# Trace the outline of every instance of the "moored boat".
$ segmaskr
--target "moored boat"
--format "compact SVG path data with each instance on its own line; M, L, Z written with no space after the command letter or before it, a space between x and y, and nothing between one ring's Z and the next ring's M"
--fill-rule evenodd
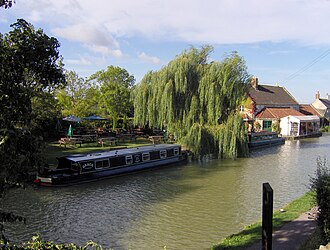
M120 149L111 151L91 153L89 154L80 154L58 157L58 165L56 169L44 168L39 171L35 182L45 186L59 186L91 181L112 176L138 171L181 162L187 159L187 155L185 151L182 150L180 145L172 144L159 144L155 145L145 146L140 147Z
M250 133L249 136L248 147L251 149L264 147L268 147L277 145L281 145L285 143L285 138L281 137L275 132L258 132L256 133Z

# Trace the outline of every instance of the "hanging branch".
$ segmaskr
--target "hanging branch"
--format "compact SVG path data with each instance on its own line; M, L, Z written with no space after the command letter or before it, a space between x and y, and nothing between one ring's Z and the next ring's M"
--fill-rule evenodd
M135 90L134 108L135 112L134 122L138 125L158 128L162 128L165 123L169 134L175 134L179 142L185 144L195 155L202 156L208 154L213 154L220 158L235 158L246 153L246 133L244 124L241 118L236 112L239 105L246 96L249 77L244 61L235 51L222 61L208 63L208 58L213 49L211 46L205 46L200 49L191 48L169 62L167 66L158 71L147 73Z

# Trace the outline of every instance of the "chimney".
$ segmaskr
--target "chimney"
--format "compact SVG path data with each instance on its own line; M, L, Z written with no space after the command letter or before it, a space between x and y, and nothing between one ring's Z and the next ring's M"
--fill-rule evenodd
M258 88L258 78L255 76L253 76L251 80L251 86L255 89L257 90Z
M330 100L330 96L327 92L326 97L326 99Z
M315 99L320 99L320 92L318 90L315 96L317 98Z

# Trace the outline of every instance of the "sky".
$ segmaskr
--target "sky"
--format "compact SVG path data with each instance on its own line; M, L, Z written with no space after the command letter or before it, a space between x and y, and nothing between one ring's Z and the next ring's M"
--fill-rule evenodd
M80 0L17 0L11 9L0 8L0 32L4 34L11 30L10 25L20 17L34 25L35 28L41 28L49 36L56 37L61 45L59 50L64 59L65 68L77 72L80 77L87 77L100 70L104 70L111 65L126 69L139 82L147 72L159 70L184 51L192 46L199 48L204 45L211 45L214 49L210 56L211 61L220 61L233 51L237 51L245 60L250 75L258 76L259 84L273 85L277 84L286 88L297 101L302 104L312 103L315 99L315 93L320 90L321 98L325 98L330 89L330 0L162 0L100 0L96 1Z

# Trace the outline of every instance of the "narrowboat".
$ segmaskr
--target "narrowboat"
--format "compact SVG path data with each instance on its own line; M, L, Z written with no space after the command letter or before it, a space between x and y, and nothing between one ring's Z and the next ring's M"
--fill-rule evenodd
M111 176L129 173L142 170L155 168L161 166L182 162L187 159L187 153L181 149L181 146L176 144L158 144L156 145L152 145L101 152L97 152L88 154L78 154L60 157L57 158L58 164L56 168L43 168L38 173L35 183L45 186L63 186L105 178Z
M258 132L256 133L251 133L248 135L249 137L248 145L249 149L260 148L264 147L268 147L272 146L281 145L285 143L285 138L281 137L275 132Z

